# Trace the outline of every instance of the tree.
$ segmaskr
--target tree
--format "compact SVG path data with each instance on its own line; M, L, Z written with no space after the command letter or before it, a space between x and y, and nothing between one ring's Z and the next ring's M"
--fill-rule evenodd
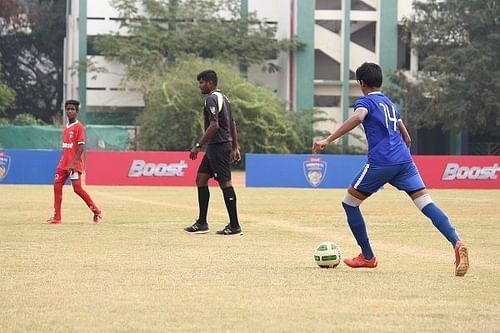
M238 124L239 143L244 153L310 153L313 139L319 136L326 136L328 132L313 130L313 123L331 120L325 117L325 112L317 109L305 110L298 112L286 112L284 105L274 93L266 88L257 86L247 81L231 66L213 60L209 65L200 58L188 57L169 68L168 72L162 76L157 75L148 83L153 88L145 97L145 109L138 119L139 130L138 139L139 150L189 150L203 131L202 109L204 96L200 94L196 81L197 74L209 67L217 71L219 78L219 86L231 101L233 114ZM327 153L342 153L341 146L331 144ZM349 147L351 153L361 153L360 149Z
M96 46L106 57L126 65L129 78L140 82L151 74L161 71L176 60L188 55L195 55L206 59L211 58L232 64L244 66L261 63L283 50L288 50L292 45L289 40L276 41L276 27L258 19L254 13L249 13L248 18L241 17L239 0L170 0L166 1L148 0L139 1L131 0L112 0L113 4L120 14L120 32L113 34L99 36L96 41Z
M196 79L197 74L208 67L217 71L219 78L219 86L230 99L234 116L238 124L239 140L242 151L247 152L290 153L301 151L305 143L309 151L311 142L304 143L295 130L290 114L285 112L284 107L275 94L268 89L251 84L229 65L214 61L209 64L198 58L189 57L179 61L175 66L171 66L164 75L158 75L151 79L149 86L153 87L145 97L145 110L139 117L138 122L140 129L138 136L139 148L151 150L183 150L190 149L197 138L201 136L203 129L203 120L202 115L203 97L197 88Z
M443 124L443 129L451 131L461 131L468 134L478 134L497 135L500 124L500 61L500 3L496 0L473 1L463 0L428 0L430 1L414 1L414 15L406 21L406 26L411 36L411 41L423 61L417 81L411 81L402 76L396 77L402 92L407 91L406 97L402 97L402 101L412 114L421 113L413 118L417 125L425 126L434 123Z
M15 100L15 92L0 80L0 111L0 115L4 114L6 108L10 106ZM2 75L1 70L1 66L0 68L0 78L1 80Z
M417 74L416 78L410 79L406 73L402 71L397 71L389 76L387 80L389 84L384 84L384 92L394 100L398 105L403 120L412 138L412 150L417 149L418 145L418 134L420 129L427 128L432 128L439 124L438 118L431 110L432 101L428 94L427 88L434 83L434 80L430 80L424 76Z
M15 100L15 92L11 89L2 83L0 81L0 115L4 113L7 108L11 105L12 105Z
M297 126L274 93L262 87L258 87L245 80L236 69L238 65L243 67L264 62L283 50L288 50L296 45L287 40L277 41L276 36L276 27L259 20L254 13L249 13L248 17L241 17L239 0L172 0L166 1L146 0L142 1L126 0L113 0L113 4L120 14L120 33L99 36L94 46L107 58L125 65L128 80L139 86L144 96L145 109L138 119L139 130L138 143L140 149L161 150L190 150L194 141L202 132L201 107L204 101L196 86L196 74L209 67L216 69L220 75L223 89L231 100L241 136L240 144L245 152L275 152L287 153L296 152L309 151L311 142L303 143L297 133Z
M51 122L53 116L60 112L63 96L63 43L65 35L65 9L66 1L62 0L22 2L26 4L21 6L20 1L10 0L0 0L0 55L0 63L4 72L3 81L14 90L17 96L15 104L6 109L6 113L12 120L17 114L28 113L47 122Z

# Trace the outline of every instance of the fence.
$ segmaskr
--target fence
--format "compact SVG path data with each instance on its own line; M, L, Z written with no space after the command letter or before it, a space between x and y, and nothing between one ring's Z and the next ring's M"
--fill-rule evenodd
M22 126L0 125L0 149L61 149L61 142L62 128L50 126ZM86 145L87 149L98 150L133 150L136 131L136 126L95 125L86 125Z

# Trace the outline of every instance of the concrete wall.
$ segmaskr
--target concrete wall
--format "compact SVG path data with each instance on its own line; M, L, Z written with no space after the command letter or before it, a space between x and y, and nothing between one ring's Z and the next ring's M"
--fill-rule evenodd
M284 101L288 99L289 91L289 60L288 53L282 53L275 59L269 61L279 67L279 71L272 73L266 72L262 70L264 64L251 66L248 70L248 79L271 89ZM278 39L290 38L290 0L275 0L271 1L257 0L248 0L248 6L249 12L255 12L259 18L268 22L276 23Z
M316 0L316 9L314 13L315 25L311 26L315 53L311 66L314 73L314 96L342 96L341 76L343 63L343 53L344 41L341 29L344 17L343 0ZM106 61L102 56L87 56L88 59L108 69L107 73L87 73L87 105L90 110L126 107L143 107L142 95L132 86L123 84L124 66ZM364 61L380 62L379 45L380 40L379 27L381 23L380 0L352 1L353 8L365 10L351 10L350 15L351 25L349 70L353 72ZM288 38L297 33L296 29L298 17L305 13L297 13L292 19L292 3L297 11L298 0L248 0L248 12L257 12L257 17L277 26L277 38ZM290 81L290 54L286 52L269 61L279 67L279 71L271 73L262 71L263 65L254 65L248 68L248 78L252 81L272 89L284 102L289 100L291 91L295 95L295 83ZM87 0L87 33L89 37L118 31L117 11L112 7L109 0ZM73 13L69 22L67 48L68 69L78 59L78 31L77 10L79 1L72 0ZM411 14L411 0L397 0L397 21ZM321 108L339 123L343 121L344 114L339 106L326 106ZM69 98L76 91L78 83L77 77L68 75L66 83ZM351 98L361 94L354 80L350 85L350 94ZM318 126L331 130L335 124L327 122ZM398 57L402 57L405 53L399 52ZM389 23L397 26L397 22Z

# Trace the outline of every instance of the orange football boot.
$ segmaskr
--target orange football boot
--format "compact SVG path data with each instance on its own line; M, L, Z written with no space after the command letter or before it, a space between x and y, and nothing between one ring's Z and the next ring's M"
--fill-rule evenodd
M458 241L454 248L456 261L455 259L455 275L458 276L464 276L467 272L469 267L468 250L468 249L464 242L460 241Z
M366 259L362 253L358 255L358 256L351 259L345 259L343 260L346 265L352 268L373 268L377 267L377 261L375 256L369 260Z

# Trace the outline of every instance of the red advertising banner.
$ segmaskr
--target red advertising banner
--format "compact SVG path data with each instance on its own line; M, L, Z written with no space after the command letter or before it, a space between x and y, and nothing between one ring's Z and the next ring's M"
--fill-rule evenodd
M86 155L86 184L93 185L131 185L172 186L194 186L198 168L204 155L201 151L195 161L189 159L189 152L163 152L145 151L115 152L88 151Z
M427 188L455 189L500 189L500 156L413 156L415 162Z
M132 152L116 152L88 151L86 161L86 184L93 185L125 185L178 186L195 186L196 173L203 157L202 151L195 161L189 160L189 152ZM430 188L455 189L500 189L500 156L430 156L418 155L413 157L426 186ZM211 180L209 185L216 185L215 181Z

